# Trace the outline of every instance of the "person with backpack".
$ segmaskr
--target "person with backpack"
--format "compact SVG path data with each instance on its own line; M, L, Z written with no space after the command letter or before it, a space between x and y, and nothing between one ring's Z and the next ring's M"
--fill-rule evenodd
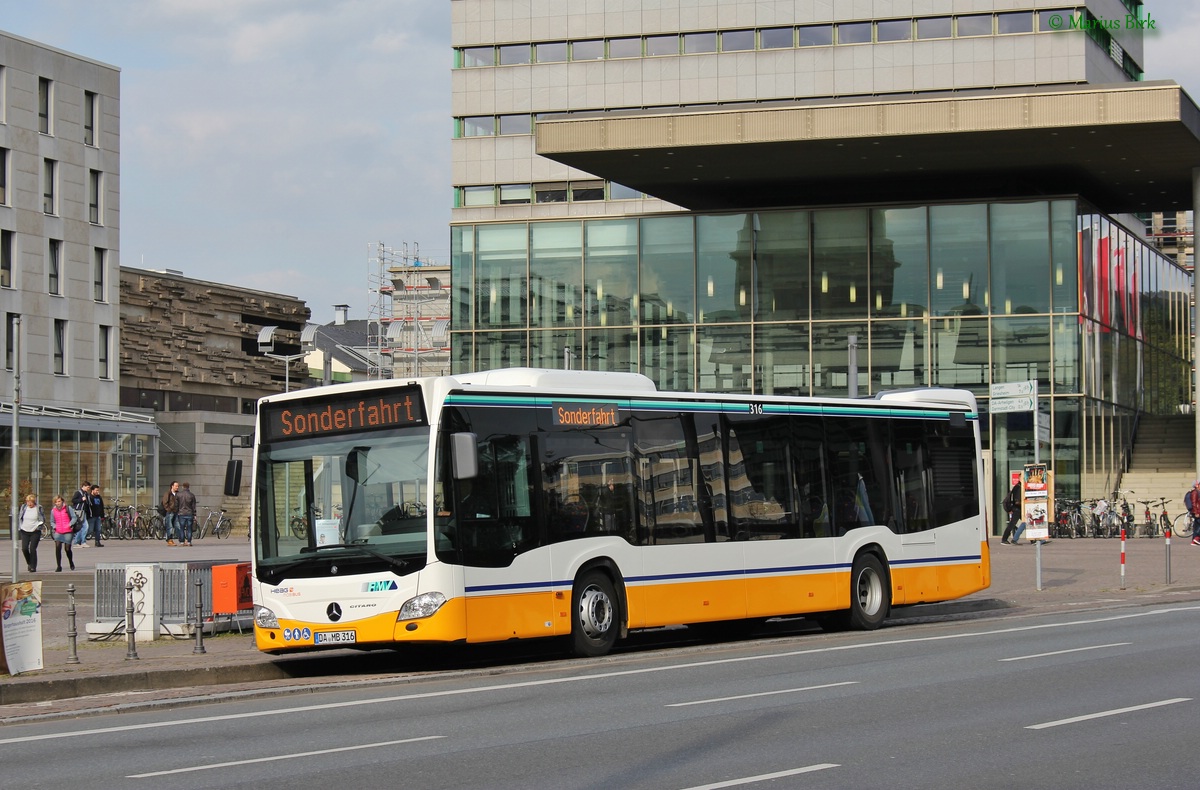
M38 562L38 546L45 521L45 515L42 506L37 503L37 498L35 494L29 493L19 510L18 520L21 548L29 572L36 573Z
M1193 485L1192 489L1187 492L1184 497L1184 506L1191 517L1192 535L1191 545L1196 546L1200 546L1200 480L1196 480Z
M1020 515L1022 495L1021 484L1017 480L1003 500L1002 505L1007 515L1007 525L1001 539L1001 543L1011 545L1017 545L1021 531L1017 527Z

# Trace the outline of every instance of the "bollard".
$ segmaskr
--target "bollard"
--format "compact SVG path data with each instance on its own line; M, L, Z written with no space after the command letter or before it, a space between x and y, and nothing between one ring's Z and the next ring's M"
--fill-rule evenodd
M1126 531L1123 527L1120 534L1121 538L1120 559L1120 589L1125 591L1126 587Z
M73 583L69 583L67 587L68 601L68 653L67 664L81 664L77 651L76 605L75 600L75 587Z
M1165 531L1165 557L1166 571L1165 580L1166 584L1171 584L1171 529L1167 528Z
M202 617L203 611L202 588L202 581L198 576L195 581L196 595L196 644L193 650L193 654L202 654L206 653L203 643L203 622Z
M125 588L127 596L126 615L126 622L125 626L127 641L127 653L124 660L138 660L139 658L136 651L133 594L134 585L131 581L127 581Z

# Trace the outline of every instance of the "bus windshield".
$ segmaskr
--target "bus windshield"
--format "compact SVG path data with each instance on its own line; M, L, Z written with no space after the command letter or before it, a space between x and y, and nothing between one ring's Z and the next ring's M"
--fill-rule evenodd
M256 509L255 550L259 568L287 569L287 575L325 575L330 557L336 557L344 567L349 559L359 571L380 564L411 571L424 566L427 543L426 501L428 492L429 428L424 426L376 432L278 442L260 447L255 484ZM403 563L388 562L391 558L404 559Z

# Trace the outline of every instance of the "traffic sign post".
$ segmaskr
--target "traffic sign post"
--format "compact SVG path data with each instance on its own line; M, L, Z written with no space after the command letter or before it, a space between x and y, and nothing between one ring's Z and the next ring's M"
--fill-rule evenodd
M1033 415L1034 449L1034 463L1040 463L1040 440L1037 401L1037 380L992 384L989 391L990 399L989 408L992 414L1030 411Z

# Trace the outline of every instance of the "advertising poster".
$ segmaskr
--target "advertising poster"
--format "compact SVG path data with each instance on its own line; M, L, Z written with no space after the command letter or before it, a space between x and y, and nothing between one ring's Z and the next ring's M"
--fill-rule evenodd
M4 648L0 656L0 671L6 671L12 675L43 669L41 617L42 584L39 580L0 585L0 640Z
M1027 527L1026 535L1031 540L1045 540L1049 538L1049 519L1052 512L1052 495L1051 474L1045 464L1027 464L1024 469L1023 482L1023 502L1022 515Z

